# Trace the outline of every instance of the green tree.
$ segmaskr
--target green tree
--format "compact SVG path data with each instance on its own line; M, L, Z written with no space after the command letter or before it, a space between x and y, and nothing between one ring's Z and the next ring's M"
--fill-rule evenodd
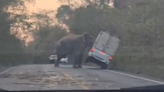
M1 0L0 3L0 60L1 65L8 64L8 65L11 64L11 65L20 60L19 55L21 58L20 54L21 56L23 52L22 44L19 39L18 39L13 35L11 35L10 30L10 28L11 24L16 20L14 19L15 20L10 20L8 19L10 15L10 14L5 11L6 8L10 6L15 7L20 5L23 6L23 1L19 0Z

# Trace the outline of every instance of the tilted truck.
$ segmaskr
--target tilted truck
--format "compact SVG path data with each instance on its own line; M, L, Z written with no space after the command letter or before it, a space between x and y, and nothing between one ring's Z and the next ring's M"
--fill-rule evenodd
M115 53L119 45L120 41L120 40L117 36L113 36L107 31L100 31L100 32L97 37L91 50L89 51L88 56L85 62L87 63L88 62L92 62L96 64L101 66L102 69L107 69L109 65L112 60Z

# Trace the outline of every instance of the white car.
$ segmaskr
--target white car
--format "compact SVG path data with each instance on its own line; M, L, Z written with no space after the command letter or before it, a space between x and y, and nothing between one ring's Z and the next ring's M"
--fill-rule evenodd
M57 55L50 55L49 58L49 60L57 60Z
M57 59L57 55L50 55L49 57L50 63L54 63ZM59 61L62 63L68 63L68 58L66 57L67 58L63 58Z
M63 58L59 61L62 63L68 63L68 58L66 57L67 58Z

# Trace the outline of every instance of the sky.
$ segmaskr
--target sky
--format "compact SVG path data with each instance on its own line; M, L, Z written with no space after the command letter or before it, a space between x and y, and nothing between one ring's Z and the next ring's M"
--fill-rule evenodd
M28 10L31 12L38 12L40 10L57 10L61 5L65 5L69 3L65 3L67 2L60 4L62 3L57 0L36 0L35 3L35 5L31 4L28 3L27 6L28 6ZM71 2L69 2L75 6L81 5L85 2L83 2L80 0L71 0Z
M28 9L30 12L38 12L40 10L44 10L42 9L47 10L57 10L58 6L59 8L61 4L56 0L36 0L35 3L35 5L27 3Z

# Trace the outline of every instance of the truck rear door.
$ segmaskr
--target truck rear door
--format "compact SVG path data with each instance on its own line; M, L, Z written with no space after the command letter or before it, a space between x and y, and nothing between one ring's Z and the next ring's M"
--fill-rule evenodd
M99 50L101 51L104 50L105 47L110 37L110 34L104 31L101 31L98 36L94 44L94 47Z
M110 37L107 43L104 51L106 52L104 53L110 54L108 55L113 56L115 53L119 45L120 39L119 38L114 36L110 36Z

